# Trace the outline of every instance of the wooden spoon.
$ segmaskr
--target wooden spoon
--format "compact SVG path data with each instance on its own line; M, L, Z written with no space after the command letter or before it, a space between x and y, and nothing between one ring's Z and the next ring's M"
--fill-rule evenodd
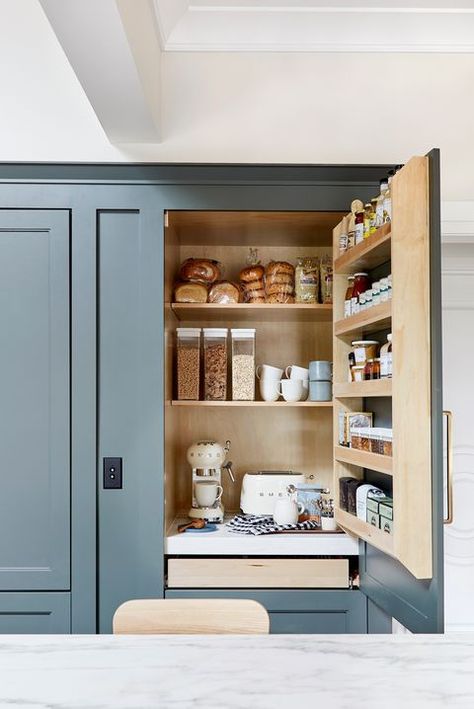
M201 529L205 527L207 522L203 519L199 518L195 519L188 523L183 524L178 526L178 533L183 533L186 529L190 528Z

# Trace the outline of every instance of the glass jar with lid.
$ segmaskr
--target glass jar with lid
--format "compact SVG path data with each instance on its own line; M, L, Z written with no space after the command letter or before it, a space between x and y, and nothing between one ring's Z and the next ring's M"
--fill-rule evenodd
M239 328L235 329L231 329L232 349L232 399L252 401L255 399L255 338L256 330L253 328L242 329Z
M203 335L204 375L204 399L212 401L226 400L227 394L227 340L228 328L203 328Z
M200 384L200 352L201 328L177 328L176 332L177 336L177 353L176 360L177 400L199 400Z

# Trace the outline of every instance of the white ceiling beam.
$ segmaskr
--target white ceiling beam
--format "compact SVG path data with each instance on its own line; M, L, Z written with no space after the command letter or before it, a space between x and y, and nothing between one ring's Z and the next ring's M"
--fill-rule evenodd
M161 53L156 26L156 18L151 0L40 0L43 9L105 132L112 143L155 143L160 141L160 77Z

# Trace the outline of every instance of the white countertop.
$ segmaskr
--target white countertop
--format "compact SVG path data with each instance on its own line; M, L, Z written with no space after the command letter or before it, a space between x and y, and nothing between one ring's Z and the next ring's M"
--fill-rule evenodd
M165 555L183 555L206 556L222 555L241 556L342 556L359 555L358 541L345 533L304 533L274 534L255 536L232 533L225 524L217 525L216 531L207 533L189 532L178 534L177 525L189 521L187 517L175 520L168 531L165 541ZM225 518L231 519L232 515Z
M444 636L417 636L413 635L377 636L278 635L254 636L0 636L0 707L20 707L24 709L141 709L202 707L208 709L313 709L452 709L458 707L474 708L474 633Z

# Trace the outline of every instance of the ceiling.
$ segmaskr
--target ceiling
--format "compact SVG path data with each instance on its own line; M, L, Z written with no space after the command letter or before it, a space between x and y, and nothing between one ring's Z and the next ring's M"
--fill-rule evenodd
M366 0L362 3L351 0L234 0L153 0L162 49L174 52L198 51L361 52L387 52L470 53L474 51L474 0L402 0L399 4L394 0Z

